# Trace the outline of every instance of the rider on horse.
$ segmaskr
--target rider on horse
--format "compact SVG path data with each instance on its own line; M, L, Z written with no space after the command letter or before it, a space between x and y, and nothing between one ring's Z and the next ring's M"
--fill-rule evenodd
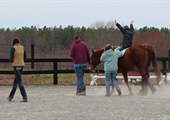
M134 22L133 19L130 23L130 28L126 25L123 27L118 23L117 22L116 20L114 21L117 27L119 28L123 35L123 40L120 48L117 48L121 51L131 46L132 46L132 41L134 33L133 22Z

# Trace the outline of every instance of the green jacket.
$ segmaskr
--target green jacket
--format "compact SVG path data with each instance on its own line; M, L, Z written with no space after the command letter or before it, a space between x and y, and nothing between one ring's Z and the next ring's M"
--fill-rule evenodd
M118 67L118 58L121 57L121 52L118 50L114 50L114 51L111 49L110 49L106 51L102 53L102 54L100 58L101 61L104 62L104 67L105 73L117 73Z

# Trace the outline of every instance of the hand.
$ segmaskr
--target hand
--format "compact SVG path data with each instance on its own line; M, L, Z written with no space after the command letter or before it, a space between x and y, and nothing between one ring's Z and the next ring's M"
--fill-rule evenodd
M134 20L133 20L129 23L132 24L134 23Z
M117 22L115 18L114 22L116 25Z

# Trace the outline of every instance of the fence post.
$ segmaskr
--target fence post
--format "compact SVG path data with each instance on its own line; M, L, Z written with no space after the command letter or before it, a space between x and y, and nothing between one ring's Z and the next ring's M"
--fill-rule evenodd
M166 61L162 61L163 69L163 75L165 75L165 80L164 80L167 85L167 79L166 68L167 70L166 65Z
M170 48L169 51L169 57L168 55L169 61L168 60L169 64L168 62L169 65L169 70L170 68Z
M34 44L31 44L31 69L34 69Z
M169 55L168 56L169 59L168 64L168 69L170 69L170 48L168 51ZM167 84L168 83L167 78L167 72L165 78L165 83Z
M57 65L57 61L54 61L53 64L53 84L58 84L58 77L57 70L58 66Z

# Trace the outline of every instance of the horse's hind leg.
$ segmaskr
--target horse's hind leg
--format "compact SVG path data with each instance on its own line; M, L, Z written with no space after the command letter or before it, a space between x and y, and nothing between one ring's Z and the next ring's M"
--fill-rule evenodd
M148 84L147 80L148 82L148 78L144 78L144 80L142 75L143 82L142 87L142 92L143 90L142 95L147 95L148 91L148 85L146 84Z
M131 92L131 87L129 86L128 81L127 73L124 73L122 72L124 79L125 82L127 86L129 91L129 95L133 95L132 90Z
M148 91L148 85L149 73L147 69L143 71L141 70L140 69L140 73L142 77L143 82L142 87L142 91L141 89L140 94L145 95L147 95Z

